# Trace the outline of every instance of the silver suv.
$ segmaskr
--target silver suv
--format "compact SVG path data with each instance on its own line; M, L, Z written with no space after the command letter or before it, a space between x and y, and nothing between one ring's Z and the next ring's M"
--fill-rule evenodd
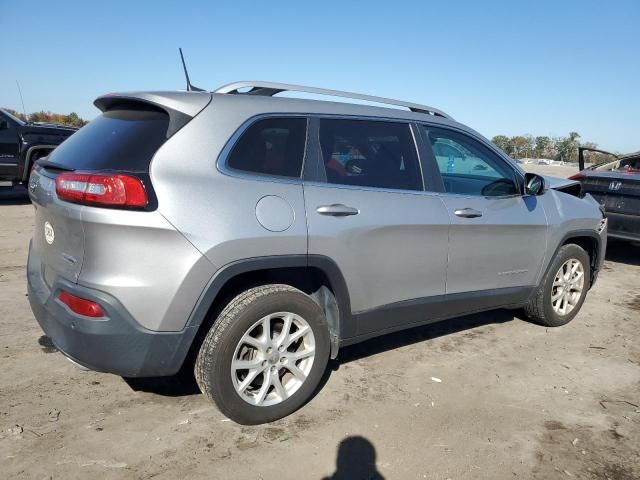
M209 92L144 92L105 95L94 102L103 113L64 142L47 158L39 161L30 178L29 192L35 208L35 232L29 249L28 272L29 300L37 321L62 353L84 367L125 376L167 376L192 367L200 389L230 418L242 424L266 423L290 414L309 400L318 386L329 359L337 357L339 348L379 335L474 312L500 308L522 308L531 320L547 326L564 325L576 316L602 265L606 241L606 221L597 203L574 182L559 182L523 172L510 158L477 133L435 108L383 98L276 83L240 82ZM344 97L400 107L392 108L275 96L286 91Z

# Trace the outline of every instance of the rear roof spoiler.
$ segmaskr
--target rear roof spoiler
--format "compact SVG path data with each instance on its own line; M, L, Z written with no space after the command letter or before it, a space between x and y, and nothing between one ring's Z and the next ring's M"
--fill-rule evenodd
M169 115L170 121L167 133L167 139L181 128L208 105L212 99L212 95L207 92L182 92L171 91L167 92L136 92L114 93L107 94L99 97L94 101L94 105L103 112L119 107L138 104L145 104L163 110Z

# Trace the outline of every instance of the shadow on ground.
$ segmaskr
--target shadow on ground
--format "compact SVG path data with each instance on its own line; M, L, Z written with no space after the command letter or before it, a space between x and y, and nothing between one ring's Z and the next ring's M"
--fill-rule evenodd
M608 241L605 259L612 262L623 263L636 266L640 266L640 242L631 242L613 239L609 238Z
M7 205L25 205L30 203L30 201L26 187L22 186L16 186L14 187L0 187L0 206Z
M336 463L336 470L331 476L322 478L325 480L354 480L358 479L375 480L385 480L376 467L376 451L372 443L367 439L361 436L350 436L341 441L338 448Z
M391 334L387 334L349 347L341 348L339 356L340 363L346 363L380 353L421 342L486 325L504 323L515 319L514 311L506 310L494 310L477 314L459 317L401 331Z
M381 336L340 350L338 359L330 361L321 381L314 394L308 401L311 401L327 382L332 372L339 369L340 365L398 348L486 325L504 323L514 319L514 312L509 310L496 310L477 314L460 317ZM135 391L141 391L170 397L192 395L200 393L190 368L185 368L179 374L171 377L145 378L124 378L125 382Z
M200 391L192 375L181 374L169 377L141 378L122 378L132 390L137 391L146 392L168 397L176 397L200 394Z

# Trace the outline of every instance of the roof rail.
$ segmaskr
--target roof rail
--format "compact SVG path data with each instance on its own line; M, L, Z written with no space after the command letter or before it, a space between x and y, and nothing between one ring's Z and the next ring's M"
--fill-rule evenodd
M441 117L453 120L451 116L440 110L432 107L381 97L342 91L312 87L271 82L253 81L241 81L225 85L217 89L212 93L254 95L265 96L273 96L279 93L288 91L309 93L314 94L341 97L397 106L404 107L413 112L422 113ZM245 92L241 92L240 89L249 89Z

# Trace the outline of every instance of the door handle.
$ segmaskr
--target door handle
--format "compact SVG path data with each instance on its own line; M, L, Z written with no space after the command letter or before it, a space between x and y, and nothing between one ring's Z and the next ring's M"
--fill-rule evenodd
M482 216L482 212L476 210L471 208L461 208L463 209L458 209L454 211L454 214L459 217L466 218L475 218L480 217Z
M341 204L333 204L331 205L325 205L317 207L317 212L322 215L337 216L348 216L360 214L358 209Z

